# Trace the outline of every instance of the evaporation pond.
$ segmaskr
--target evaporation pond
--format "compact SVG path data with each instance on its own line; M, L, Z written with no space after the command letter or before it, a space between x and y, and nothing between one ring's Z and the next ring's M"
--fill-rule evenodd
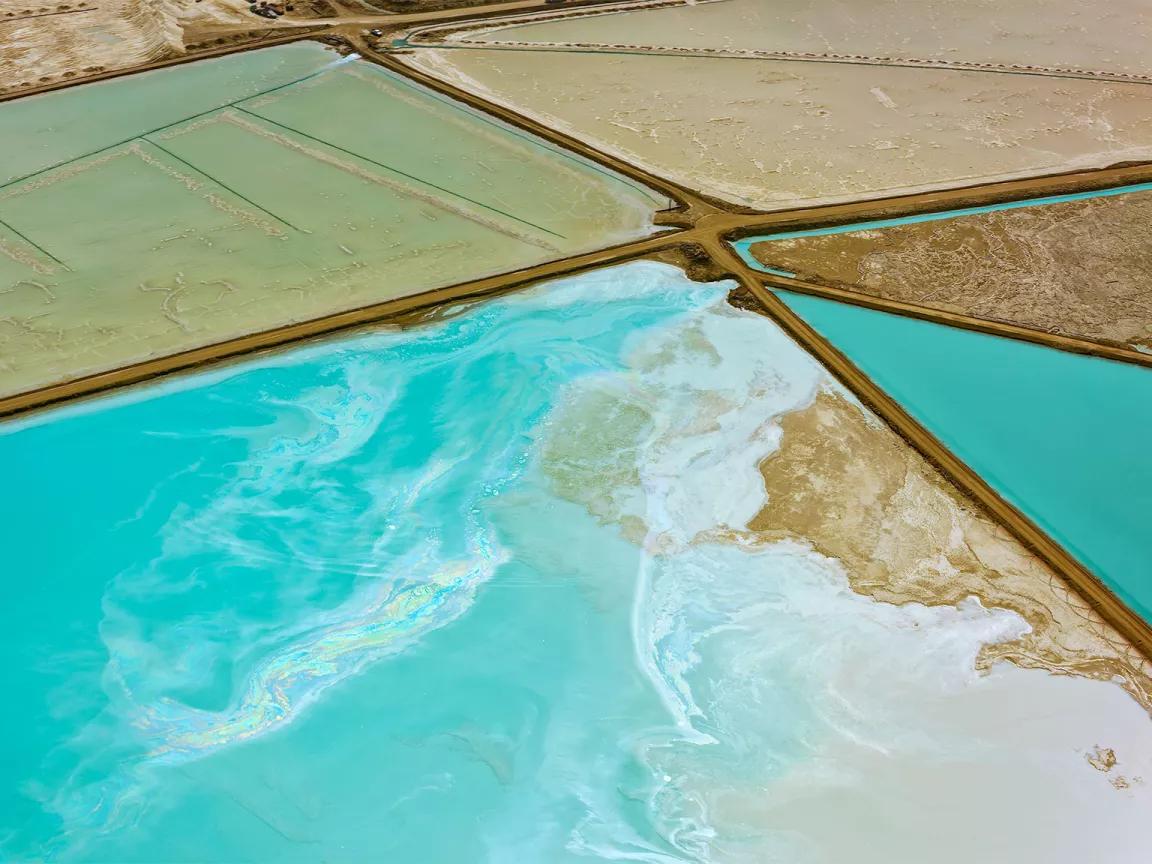
M749 525L769 500L759 467L781 442L777 418L834 403L858 439L903 446L768 319L727 304L728 285L697 285L669 266L642 262L552 282L423 325L316 344L0 424L4 566L0 587L0 858L13 861L524 862L932 861L954 863L1009 858L1137 863L1152 841L1149 787L1119 793L1083 754L1098 743L1116 748L1126 774L1152 777L1152 723L1120 684L1003 665L978 673L979 651L1029 631L1016 612L994 606L879 602L852 589L844 567L797 533L759 536ZM934 561L959 529L914 541ZM830 504L851 508L857 492L825 484ZM977 543L1027 559L1008 539L986 536ZM933 507L952 507L945 491L925 486ZM958 823L984 827L943 843ZM1114 648L1086 629L1079 644ZM1044 575L1023 584L1051 592Z
M1006 498L1034 520L1107 583L1146 620L1152 620L1152 537L1147 526L1152 508L1152 462L1148 442L1152 421L1152 370L782 291L779 295Z
M652 212L666 203L652 191L353 56L345 58L315 43L301 43L191 63L0 105L0 251L0 294L6 301L0 324L0 397L289 324L606 246L650 233Z

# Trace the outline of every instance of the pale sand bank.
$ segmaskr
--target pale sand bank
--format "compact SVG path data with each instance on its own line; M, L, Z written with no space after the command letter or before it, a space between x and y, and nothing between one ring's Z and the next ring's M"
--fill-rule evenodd
M1152 707L1151 666L1037 558L967 500L921 456L842 389L821 366L768 321L752 313L718 307L675 334L639 346L629 362L644 376L646 390L591 385L570 401L558 419L566 434L552 436L544 460L560 494L587 507L599 519L620 524L626 536L656 552L719 539L740 544L792 541L808 544L820 557L840 562L854 591L888 603L958 604L977 596L986 606L1010 610L1027 623L1026 632L985 644L979 655L982 668L1007 658L1020 665L1121 682L1145 708ZM651 394L677 402L676 423L652 425ZM760 465L759 476L740 467ZM714 483L718 471L726 483Z
M67 0L63 3L40 3L35 0L0 0L0 95L14 94L40 86L61 83L95 74L125 69L183 57L189 48L220 47L212 40L219 39L221 44L259 39L272 28L270 20L251 14L244 0L203 0L197 2L174 0ZM289 17L306 17L312 5L326 6L325 0L298 0L299 11Z
M63 0L0 0L0 96L14 96L43 87L58 87L76 81L247 47L305 31L323 32L328 25L345 20L372 21L373 15L385 24L387 13L426 14L445 9L494 4L487 0L272 0L283 14L271 19L252 12L248 0Z
M1106 861L1112 864L1138 864L1146 859L1152 833L1144 814L1152 803L1152 738L1148 717L1108 684L1068 679L1056 682L1046 676L1003 666L963 691L943 694L927 702L917 693L911 712L916 728L902 728L889 739L842 740L814 748L812 762L790 772L759 799L722 792L708 802L725 821L714 823L719 830L758 825L796 837L794 862L863 862L879 864L922 858L943 864L969 864L973 861ZM887 697L896 701L907 694L888 688ZM724 859L752 862L754 857Z

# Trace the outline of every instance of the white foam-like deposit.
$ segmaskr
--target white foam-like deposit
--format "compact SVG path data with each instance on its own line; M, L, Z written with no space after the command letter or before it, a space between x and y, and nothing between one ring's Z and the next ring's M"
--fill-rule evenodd
M646 527L631 616L635 661L668 709L669 726L649 732L640 746L653 777L649 816L678 855L637 847L624 818L613 818L603 797L585 792L590 814L569 848L610 860L747 862L934 861L1011 860L1138 861L1152 842L1152 822L1136 815L1152 801L1152 725L1140 707L1115 685L1001 665L987 674L976 667L983 647L1020 638L1030 627L1015 611L985 607L975 596L954 606L892 605L853 592L843 565L799 541L761 542L744 528L767 500L758 464L781 445L780 416L808 406L820 388L842 390L814 360L764 317L732 308L720 297L701 303L668 325L647 330L632 346L625 371L582 379L569 390L568 408L604 404L595 394L642 408L653 422L627 453L636 463L639 488L611 490L621 518L638 516ZM569 300L632 290L636 273L640 292L699 290L679 274L655 264L601 272ZM1102 773L1087 761L1098 745L1123 752L1124 767ZM560 422L552 434L568 435L589 423ZM1112 826L1105 835L1084 830L1096 823ZM588 456L589 482L595 482L595 456ZM871 424L877 419L852 399ZM602 453L615 464L620 453Z

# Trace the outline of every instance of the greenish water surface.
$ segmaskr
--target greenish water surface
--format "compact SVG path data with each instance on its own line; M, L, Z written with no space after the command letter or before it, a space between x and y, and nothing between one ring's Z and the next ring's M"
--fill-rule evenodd
M898 401L997 490L1097 574L1146 620L1152 621L1152 446L1152 370L1075 354L812 297L780 291L779 296Z
M0 269L0 397L273 328L599 248L651 232L651 213L666 202L651 190L419 86L354 55L345 57L312 42L236 54L38 96L0 106Z

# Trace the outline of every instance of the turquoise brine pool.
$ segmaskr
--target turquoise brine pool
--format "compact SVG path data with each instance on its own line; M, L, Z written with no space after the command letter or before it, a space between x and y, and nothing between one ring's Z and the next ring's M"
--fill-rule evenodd
M1145 711L1118 685L1001 666L981 675L975 665L982 646L1019 637L1028 627L1017 614L969 599L952 606L889 605L852 592L843 567L800 537L767 540L745 529L767 499L757 464L779 444L778 416L807 407L831 379L769 320L728 306L725 285L697 286L671 267L639 262L541 286L424 326L314 345L0 425L4 567L0 588L0 860L115 862L296 861L539 864L592 861L830 864L844 860L970 862L1007 849L1014 860L1086 861L1098 849L1111 862L1138 863L1152 838L1145 787L1121 795L1083 757L1099 738L1120 751L1125 771L1152 774L1152 731ZM957 822L985 828L950 837Z
M779 296L881 386L996 489L1096 573L1145 619L1152 621L1152 536L1147 525L1152 509L1152 450L1149 445L1152 424L1152 370L1065 352L817 298L780 291Z

